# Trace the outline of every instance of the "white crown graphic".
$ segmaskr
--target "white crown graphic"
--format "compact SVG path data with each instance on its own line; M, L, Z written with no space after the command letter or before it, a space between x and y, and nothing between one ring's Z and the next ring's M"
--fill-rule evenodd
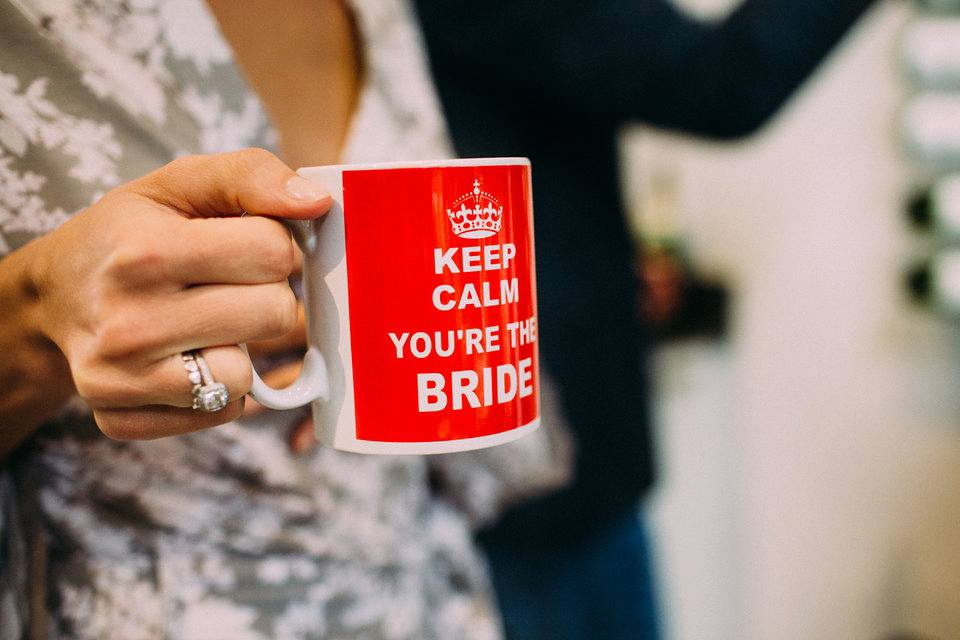
M503 208L495 198L487 192L481 191L479 180L474 180L472 191L461 196L453 203L453 207L447 209L447 216L451 224L452 230L455 235L465 238L482 238L492 236L500 231Z

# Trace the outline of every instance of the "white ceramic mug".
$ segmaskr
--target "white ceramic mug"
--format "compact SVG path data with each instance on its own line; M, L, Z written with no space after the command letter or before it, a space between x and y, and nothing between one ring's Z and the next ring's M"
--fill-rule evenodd
M285 410L311 403L318 441L347 451L393 454L427 454L467 450L509 442L537 428L540 420L536 293L530 162L520 158L488 158L302 168L298 173L330 190L334 203L329 213L316 221L287 221L304 255L304 292L309 348L300 378L285 390L271 389L254 372L253 399L269 407Z

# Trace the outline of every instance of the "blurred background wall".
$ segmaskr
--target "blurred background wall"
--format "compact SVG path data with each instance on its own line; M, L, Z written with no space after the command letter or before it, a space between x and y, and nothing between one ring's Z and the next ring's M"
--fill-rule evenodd
M960 638L960 325L908 300L904 283L906 267L930 245L905 219L904 200L919 178L916 163L902 151L897 122L912 89L899 66L898 42L917 9L906 0L887 0L875 8L770 126L742 144L705 143L637 126L624 134L625 186L642 234L675 234L694 269L725 284L731 293L728 326L724 336L666 342L657 352L659 441L663 457L663 479L651 501L671 638L678 640L881 640L906 629L934 639ZM707 20L732 8L732 0L675 0Z

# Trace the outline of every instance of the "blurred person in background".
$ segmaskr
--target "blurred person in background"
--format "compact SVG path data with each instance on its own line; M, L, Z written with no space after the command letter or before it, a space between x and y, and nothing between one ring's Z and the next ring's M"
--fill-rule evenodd
M561 489L511 507L478 535L489 560L509 640L657 639L660 624L652 556L639 508L657 475L651 435L648 359L651 337L637 313L635 254L620 192L618 138L623 126L636 122L717 139L734 140L750 135L770 119L866 10L873 0L744 0L723 20L707 22L695 19L667 0L415 0L426 39L434 76L459 156L526 156L532 160L538 281L539 333L542 367L556 382L560 410L571 431L575 456L573 481Z

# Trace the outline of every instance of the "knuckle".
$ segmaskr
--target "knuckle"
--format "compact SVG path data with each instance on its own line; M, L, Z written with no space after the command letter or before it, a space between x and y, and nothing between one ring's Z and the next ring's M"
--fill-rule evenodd
M202 162L202 158L200 154L186 154L175 158L169 162L156 172L143 177L141 181L149 184L150 177L158 177L162 174L165 176L173 176L188 175L196 171Z
M237 346L219 348L214 352L207 352L207 360L216 380L223 382L227 385L232 399L240 398L248 393L253 384L252 364L245 352Z
M108 395L100 381L94 376L88 376L84 370L77 370L73 375L74 385L78 395L85 401L92 406L99 406Z
M271 296L273 302L268 306L269 312L263 315L264 331L271 337L277 337L285 335L293 331L297 323L297 300L292 290L284 282L271 285L274 290Z
M175 158L168 163L167 163L166 167L175 171L182 170L192 170L202 161L203 157L201 154L185 154Z
M102 407L117 406L123 404L129 400L127 392L120 386L114 383L112 378L103 371L101 367L89 366L80 366L74 372L74 382L77 394L91 406L96 407Z
M122 286L140 284L146 281L155 279L163 273L166 257L159 247L143 242L133 240L121 244L116 247L107 260L104 273L112 281Z
M149 343L152 332L152 323L140 320L137 314L123 311L122 309L115 309L111 316L102 322L94 341L94 350L104 359L113 359L127 357L141 351Z
M250 392L253 386L253 381L252 366L247 359L246 365L239 368L239 374L236 382L237 386L236 394L232 397L238 398L243 396Z
M280 224L269 220L272 233L263 235L265 239L262 245L264 266L268 274L278 280L286 279L294 270L296 265L294 248L289 236L284 229L278 228Z
M237 151L242 160L255 164L259 164L265 162L273 162L278 161L277 157L271 152L261 147L247 147L247 148Z
M239 177L246 178L269 169L277 163L280 163L279 159L272 153L264 149L255 147L251 147L238 151L234 152L233 156L235 169Z
M147 216L131 216L131 218L117 224L113 228L110 241L111 248L104 258L102 272L107 281L121 288L129 288L166 277L170 258L171 245L167 231Z

